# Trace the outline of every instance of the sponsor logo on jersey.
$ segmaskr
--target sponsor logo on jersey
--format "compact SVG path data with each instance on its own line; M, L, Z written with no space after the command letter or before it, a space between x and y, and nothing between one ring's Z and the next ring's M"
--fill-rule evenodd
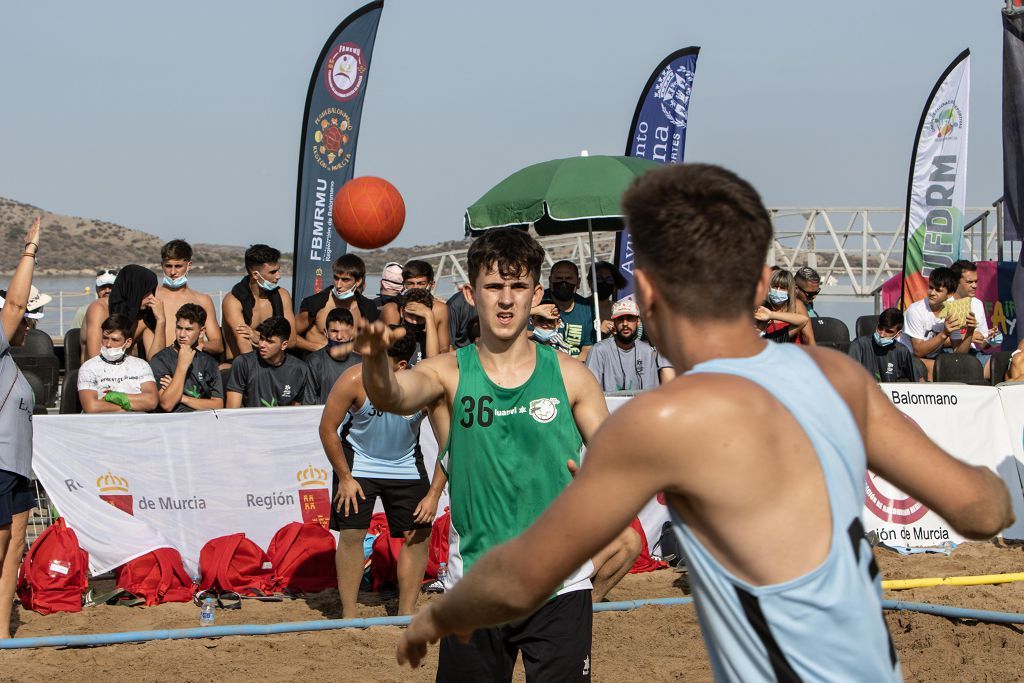
M557 415L557 405L561 402L556 398L544 398L531 401L529 407L529 413L533 419L540 423L550 423Z

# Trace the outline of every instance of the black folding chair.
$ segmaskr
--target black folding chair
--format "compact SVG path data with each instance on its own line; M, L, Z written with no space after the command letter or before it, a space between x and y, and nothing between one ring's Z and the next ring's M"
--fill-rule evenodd
M64 368L65 372L76 370L81 366L81 328L72 328L65 333L64 338L64 349L65 359Z
M856 337L859 337L872 334L876 330L878 325L879 315L865 315L858 317L855 323L855 327Z
M1010 366L1012 353L1008 351L1000 351L992 355L990 362L990 383L994 386L1004 381Z
M816 345L837 349L844 353L848 352L850 344L849 330L845 323L839 319L828 317L815 317L810 320Z
M77 414L82 412L82 407L79 400L77 385L78 370L76 369L66 373L61 393L61 397L59 409L59 414Z
M989 384L984 378L983 368L980 361L971 355L963 353L941 353L935 361L934 374L935 382L955 382L971 384Z

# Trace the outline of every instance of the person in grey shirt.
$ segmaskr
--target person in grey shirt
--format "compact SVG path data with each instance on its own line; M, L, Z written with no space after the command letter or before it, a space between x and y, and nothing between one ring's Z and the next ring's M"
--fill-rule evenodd
M598 342L592 347L584 363L597 378L605 392L624 391L640 391L655 388L661 383L667 382L675 377L675 372L670 363L649 344L636 338L639 321L639 311L637 305L632 299L625 298L613 303L611 314L614 330L613 336Z
M446 302L449 314L449 333L451 345L456 349L467 346L475 341L469 335L471 322L477 317L475 307L467 301L462 288L459 288Z
M41 318L41 307L50 297L39 294L31 284L39 241L41 217L37 217L25 236L23 249L7 291L0 302L0 413L0 639L10 638L10 622L18 568L25 550L25 538L28 516L35 503L31 482L32 470L32 419L34 399L30 385L15 363L10 351L11 346L21 346L29 329L29 320Z
M354 319L350 311L344 308L334 308L327 314L324 332L328 345L306 356L306 362L309 367L312 383L311 393L317 397L317 404L325 405L336 380L349 368L361 363L361 357L352 351L352 340L355 335Z
M257 349L240 355L233 360L227 384L226 408L248 407L252 408L315 404L316 397L312 390L312 382L308 365L304 361L286 353L291 333L291 325L284 316L271 316L259 324L255 330L258 337Z

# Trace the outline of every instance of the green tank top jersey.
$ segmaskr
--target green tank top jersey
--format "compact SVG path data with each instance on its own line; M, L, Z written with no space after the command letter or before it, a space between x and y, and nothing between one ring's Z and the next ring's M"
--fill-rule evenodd
M489 549L516 536L529 527L572 480L565 464L569 458L579 462L583 441L575 422L556 354L552 348L536 344L535 368L529 379L520 387L506 388L494 384L482 369L475 344L458 349L459 382L453 404L448 441L442 453L442 464L448 477L451 519L449 567L449 585L453 585ZM590 562L565 582L559 593L589 588Z

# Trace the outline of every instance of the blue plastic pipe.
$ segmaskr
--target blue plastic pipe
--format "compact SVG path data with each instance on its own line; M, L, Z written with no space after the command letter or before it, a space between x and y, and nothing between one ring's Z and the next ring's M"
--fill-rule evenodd
M68 635L0 640L0 649L36 648L41 647L77 647L160 640L187 639L241 635L259 635L352 628L362 629L377 626L407 626L412 618L408 616L339 620L325 620L268 624L245 624L177 629L77 635ZM593 606L594 611L626 611L649 605L677 605L691 603L693 598L667 598L601 603Z
M378 626L407 626L412 618L408 616L339 620L325 620L268 624L246 624L178 629L75 635L68 635L0 640L0 649L14 649L48 647L79 647L159 640L188 639L242 635L260 635L353 628L363 629ZM984 622L1024 624L1024 614L1020 614L968 609L924 603L884 600L883 609L916 611L954 619L970 619ZM669 606L693 603L693 597L661 598L593 604L593 612L627 611L646 606Z

